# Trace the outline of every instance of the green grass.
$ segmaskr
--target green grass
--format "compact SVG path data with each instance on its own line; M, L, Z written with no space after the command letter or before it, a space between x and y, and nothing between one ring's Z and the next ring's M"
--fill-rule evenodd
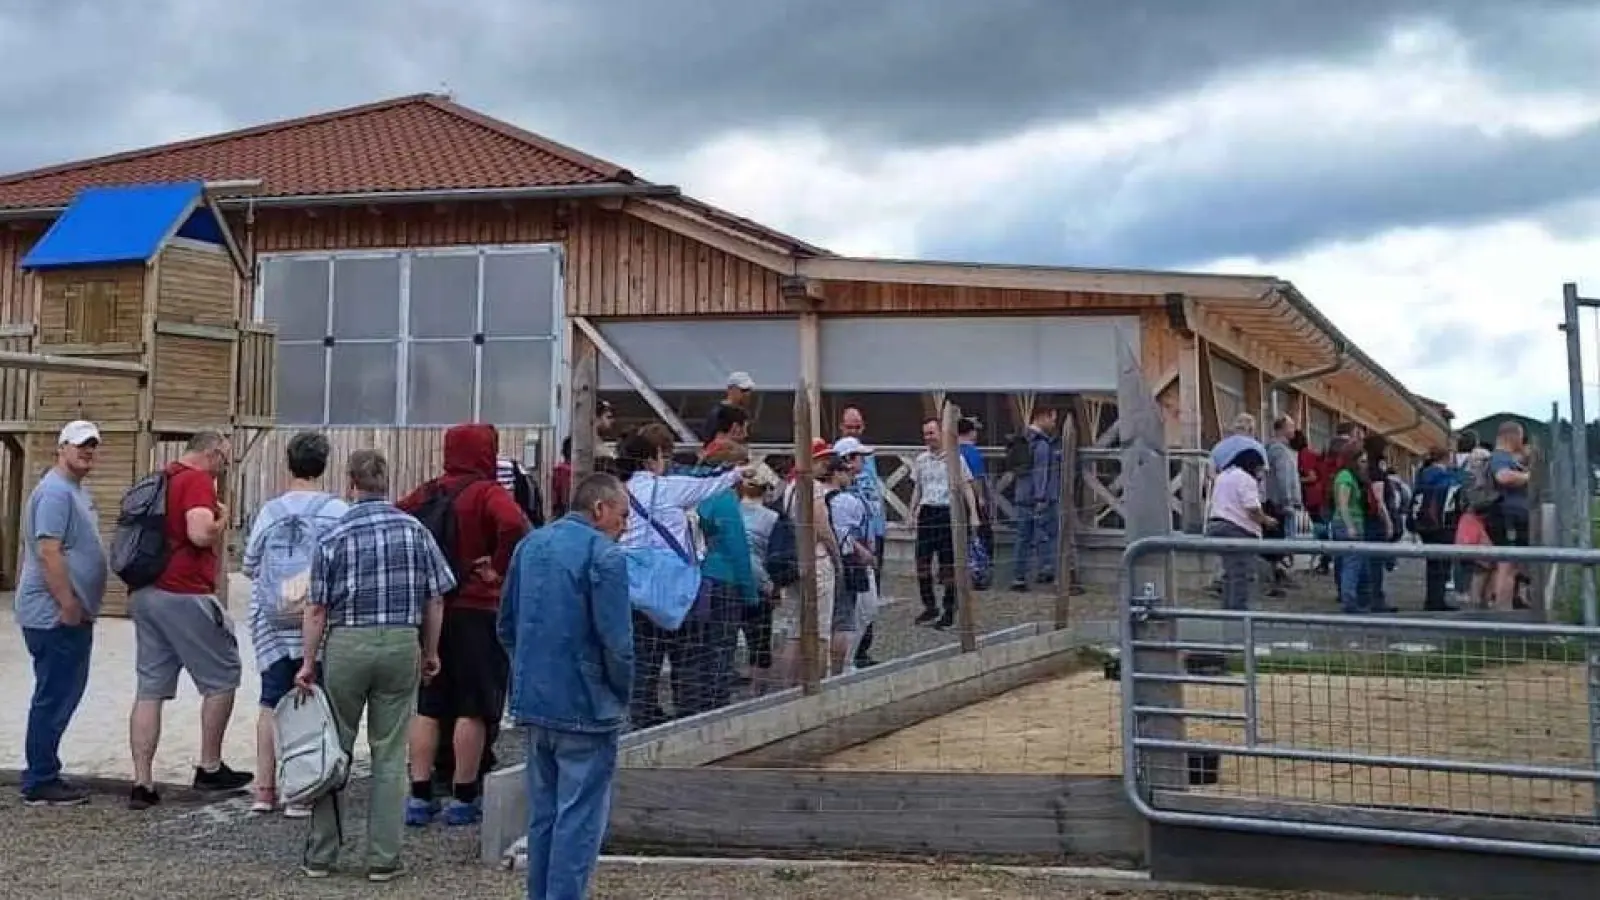
M1438 647L1436 651L1411 653L1389 650L1371 652L1353 651L1291 652L1275 651L1269 656L1257 657L1257 671L1261 674L1317 674L1352 677L1432 678L1438 679L1472 677L1490 669L1536 662L1570 664L1584 662L1585 650L1581 642L1555 639L1500 638L1475 637L1438 642L1431 640L1425 642ZM1243 660L1230 659L1230 668L1234 674L1243 673Z

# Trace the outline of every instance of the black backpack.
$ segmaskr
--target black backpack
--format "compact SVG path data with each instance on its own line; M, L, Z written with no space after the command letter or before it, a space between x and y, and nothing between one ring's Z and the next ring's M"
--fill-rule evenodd
M432 536L449 565L456 582L458 591L465 580L466 573L458 556L458 518L455 511L456 500L469 488L484 479L475 477L465 477L456 486L448 488L436 484L418 507L412 514ZM452 596L456 591L451 591L446 596Z
M515 501L533 527L541 527L544 523L543 500L538 487L534 480L515 460L511 460L512 478L512 493Z
M1031 470L1033 463L1031 441L1026 433L1016 433L1007 439L1004 452L1004 464L1006 471L1013 473L1020 474Z
M795 527L792 518L777 504L767 506L778 515L768 539L765 561L766 574L775 588L786 588L798 582L800 574Z
M146 476L131 487L123 496L109 556L110 568L130 590L137 590L154 584L166 567L169 557L165 526L168 489L168 476L164 469Z

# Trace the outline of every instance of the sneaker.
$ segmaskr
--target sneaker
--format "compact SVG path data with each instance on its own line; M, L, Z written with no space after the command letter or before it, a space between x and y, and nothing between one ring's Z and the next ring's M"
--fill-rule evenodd
M915 620L915 625L926 625L933 622L939 618L940 614L936 609L925 609Z
M412 827L425 827L430 824L439 811L439 807L437 801L427 801L412 797L407 797L405 811L405 825Z
M301 871L304 876L311 879L324 879L330 877L332 872L331 867L311 864L305 864L301 866Z
M446 826L463 826L475 824L481 820L481 811L476 803L468 803L458 800L452 799L444 809L443 816Z
M947 629L951 627L955 624L955 617L953 611L947 611L938 618L933 627L939 629Z
M159 794L151 787L135 785L131 790L128 802L128 809L135 811L141 811L159 805L161 801Z
M1018 580L1013 580L1010 585L1010 591L1018 593L1028 593L1029 587L1026 581Z
M88 791L57 779L37 786L23 793L23 804L30 807L50 806L55 807L77 806L87 803L89 799Z
M286 818L295 819L303 819L311 817L313 813L312 808L304 805L290 804L283 807L283 814Z
M220 763L215 770L208 771L200 767L196 767L193 782L194 790L208 792L231 792L238 791L248 786L254 778L252 773L233 770L224 763Z
M397 865L393 867L369 869L366 877L368 881L374 883L387 883L392 881L399 877L403 873L403 869Z

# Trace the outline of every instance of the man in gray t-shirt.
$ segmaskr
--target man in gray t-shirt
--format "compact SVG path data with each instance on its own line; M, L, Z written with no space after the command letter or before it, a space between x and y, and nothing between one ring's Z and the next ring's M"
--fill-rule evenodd
M89 676L93 623L100 610L107 582L106 560L94 505L80 483L92 470L101 435L93 422L73 421L60 431L57 460L29 497L22 516L23 560L15 599L16 619L33 662L35 681L26 732L26 766L21 785L25 804L32 806L77 805L87 801L87 792L61 779L60 742L84 694Z

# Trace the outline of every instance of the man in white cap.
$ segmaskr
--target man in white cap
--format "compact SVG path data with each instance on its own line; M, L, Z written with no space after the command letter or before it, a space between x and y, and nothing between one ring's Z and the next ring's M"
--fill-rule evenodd
M26 768L20 781L24 804L31 806L65 806L86 803L88 792L62 779L58 746L86 690L90 669L93 623L100 610L107 582L107 566L94 505L81 480L92 470L101 435L93 423L79 420L67 424L59 434L57 460L30 495L23 516L23 560L15 598L16 618L32 661L35 680L26 731Z
M755 384L749 373L742 371L734 371L728 376L725 396L710 413L701 428L699 436L703 442L709 443L717 433L723 407L735 407L741 409L748 415L752 413L750 401L755 390Z

